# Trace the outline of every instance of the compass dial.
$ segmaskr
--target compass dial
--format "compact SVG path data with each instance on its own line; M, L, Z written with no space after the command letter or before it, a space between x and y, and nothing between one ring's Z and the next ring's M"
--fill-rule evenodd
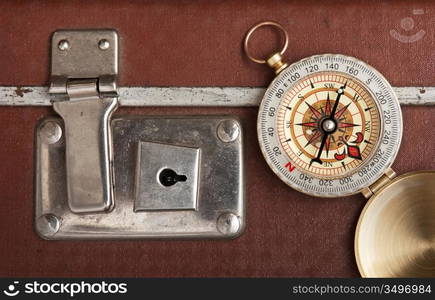
M368 186L381 176L394 159L400 144L402 125L400 108L396 97L391 87L381 74L366 64L354 58L330 54L311 57L296 63L284 70L273 82L267 91L260 107L258 126L260 145L266 160L276 174L285 182L296 189L309 194L320 196L336 196L353 194Z
M278 109L277 126L277 133L284 151L297 167L314 176L320 176L324 178L336 178L345 176L362 165L363 161L370 157L379 139L380 127L380 120L379 111L373 98L361 82L349 76L336 72L319 72L305 78L286 93ZM332 115L332 109L340 96L334 115ZM323 139L325 139L322 151L319 150ZM338 93L339 89L342 94Z

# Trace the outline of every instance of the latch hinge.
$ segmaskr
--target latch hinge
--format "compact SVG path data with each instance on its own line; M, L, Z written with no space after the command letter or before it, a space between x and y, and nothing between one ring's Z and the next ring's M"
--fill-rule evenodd
M369 198L392 180L396 175L395 171L393 169L389 168L384 172L384 173L378 180L368 187L364 188L361 192L364 196L364 197L368 199Z
M60 100L70 100L70 95L68 87L75 84L78 80L91 79L95 83L96 91L100 96L109 97L118 97L117 87L118 65L118 36L115 30L99 29L97 30L60 30L55 32L52 37L51 60L51 74L49 92L54 97L53 101ZM90 86L78 84L76 88L87 88Z
M51 78L49 92L52 96L54 110L63 117L65 129L66 155L66 170L68 205L73 213L87 213L106 212L112 210L115 204L114 193L112 136L109 123L111 115L118 105L117 81L118 67L118 37L115 30L62 30L54 33L52 39L51 66Z
M98 89L98 79L74 79L72 80L68 80L66 90L68 97L70 101L85 100L96 100L100 97Z

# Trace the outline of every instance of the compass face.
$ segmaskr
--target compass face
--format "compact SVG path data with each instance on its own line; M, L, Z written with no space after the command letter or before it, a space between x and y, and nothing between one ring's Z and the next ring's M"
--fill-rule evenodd
M391 87L382 75L366 64L354 58L344 56L327 54L307 58L288 67L276 78L268 89L260 106L258 124L259 142L266 160L274 172L287 184L298 190L312 195L329 197L353 194L370 185L381 176L394 159L400 144L402 129L401 111L396 97Z

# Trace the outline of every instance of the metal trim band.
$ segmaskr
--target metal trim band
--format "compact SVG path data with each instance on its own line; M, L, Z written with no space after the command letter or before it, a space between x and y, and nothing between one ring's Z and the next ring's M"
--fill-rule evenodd
M140 107L151 106L182 106L187 107L191 106L214 107L254 107L258 106L265 92L265 88L251 87L121 87L119 90L119 101L121 106L136 106ZM50 96L48 93L48 87L42 86L0 86L0 106L47 106L51 105ZM393 87L401 105L435 105L435 87Z

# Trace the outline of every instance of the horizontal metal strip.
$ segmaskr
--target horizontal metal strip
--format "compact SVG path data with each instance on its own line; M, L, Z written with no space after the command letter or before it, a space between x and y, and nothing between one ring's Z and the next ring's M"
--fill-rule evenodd
M265 90L264 88L244 87L122 87L119 89L120 97L120 102L122 106L213 106L236 107L254 107L259 105ZM22 87L12 86L0 86L0 106L46 106L51 105L50 98L47 87L35 86ZM402 105L435 105L435 87L393 87Z

